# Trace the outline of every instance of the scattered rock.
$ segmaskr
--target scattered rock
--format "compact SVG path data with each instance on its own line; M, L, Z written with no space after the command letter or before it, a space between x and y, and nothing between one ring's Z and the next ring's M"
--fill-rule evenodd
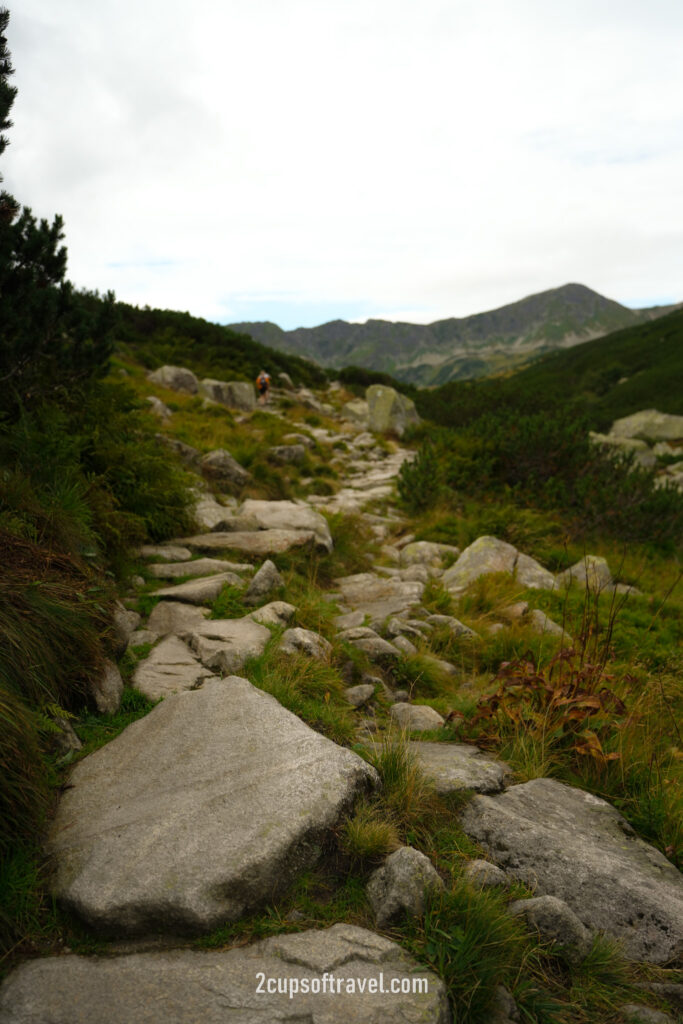
M341 414L344 418L360 425L366 430L369 422L369 407L368 402L359 398L351 400L343 405L341 409Z
M443 795L464 790L471 790L478 793L496 793L502 790L511 777L511 772L508 765L485 754L477 747L467 744L447 742L432 743L417 741L411 741L408 748L415 756L425 775L432 780L438 793Z
M420 917L424 912L426 892L444 889L443 882L428 857L414 848L406 846L397 850L386 859L383 865L372 874L367 885L367 895L375 913L378 926L383 928L405 915Z
M515 578L519 584L530 589L554 590L557 586L557 582L553 574L534 559L525 554L519 553L515 565Z
M613 456L620 456L630 454L634 455L634 463L648 469L654 467L657 462L656 455L646 442L632 438L628 438L610 434L606 435L590 431L589 437L594 444L605 446L609 454Z
M107 660L100 676L92 683L91 692L98 710L102 714L113 714L117 712L120 706L124 686L122 678L118 668L114 662Z
M252 532L214 532L185 538L184 543L194 550L207 553L219 551L238 551L260 557L284 552L292 548L304 546L314 542L315 536L312 531L289 529L265 529Z
M210 494L201 494L198 498L194 510L194 517L197 527L202 530L213 530L221 528L221 524L231 515L230 510L224 505L220 503Z
M354 610L360 611L369 618L371 625L381 626L388 617L408 610L419 604L424 592L424 583L405 581L395 578L383 579L374 573L361 573L335 580L345 603Z
M401 634L393 638L392 644L405 656L412 656L417 654L417 649L415 645L403 635Z
M6 1024L57 1024L66 1020L73 1024L118 1024L136 1022L147 1024L177 1024L192 1021L208 1024L292 1024L418 1024L450 1024L451 1018L445 986L436 975L419 966L399 945L366 929L339 923L328 929L274 936L250 945L219 951L176 950L164 952L135 953L116 957L51 957L27 962L9 976L0 992L0 1015ZM425 994L392 994L390 988L413 991L414 979L425 979ZM280 981L281 992L267 993L268 980ZM336 991L329 992L333 977ZM262 978L263 992L256 991Z
M409 425L417 425L420 421L413 401L390 387L382 385L371 385L366 392L366 398L369 409L368 419L369 429L376 433L393 433L402 437Z
M180 633L190 630L199 625L207 618L210 613L208 609L185 604L174 601L160 601L151 612L146 628L156 636Z
M140 548L140 555L144 558L160 558L166 561L189 561L192 557L191 551L187 548L177 545L145 545Z
M189 562L185 561L154 564L148 566L147 570L149 574L159 579L173 580L185 577L206 577L212 574L223 573L227 571L238 571L253 568L249 566L238 566L219 559L201 558Z
M574 582L594 592L599 592L610 589L613 585L613 580L606 559L602 557L588 554L573 566L558 575L557 579L558 583L567 584Z
M185 633L183 637L205 666L210 669L229 675L241 671L247 659L261 656L271 635L267 627L247 616L239 619L207 620Z
M518 622L524 619L529 614L529 604L525 601L519 601L505 607L500 610L499 614L509 622Z
M529 926L537 930L542 939L556 943L560 947L565 958L570 966L577 967L581 964L590 950L592 942L591 933L582 923L566 902L554 896L546 895L537 897L515 901L508 908L510 915L524 918Z
M249 499L241 503L240 514L252 517L262 530L279 529L291 531L296 530L314 534L317 544L330 553L334 548L327 520L308 505L286 500L276 501L268 501Z
M474 639L478 637L477 633L452 616L435 614L430 614L425 621L431 626L436 627L447 627L450 633L456 637L461 637L469 639Z
M502 985L497 985L494 996L487 1020L487 1024L517 1024L520 1020L520 1014L513 997L509 990Z
M400 651L395 645L381 638L374 630L369 627L361 626L341 631L337 635L337 640L349 643L366 654L373 661L379 662L386 661L396 661L400 656Z
M266 560L254 576L249 585L243 599L244 605L256 605L260 603L273 591L284 586L284 581L272 560Z
M165 365L147 375L148 380L161 386L175 391L192 395L197 394L199 389L197 379L194 373L186 368Z
M256 407L256 400L254 387L250 382L236 381L225 382L211 379L203 379L199 385L200 393L213 401L232 408L247 412L253 411Z
M371 684L360 684L346 688L344 692L346 699L355 707L361 707L374 697L375 691L375 686Z
M296 611L295 606L283 601L273 601L250 613L248 617L254 621L263 625L283 626L290 622Z
M169 600L199 605L214 602L225 585L242 586L244 582L233 573L225 572L175 585L154 591L152 596Z
M439 728L444 725L444 719L437 711L426 705L414 705L402 702L391 705L390 714L392 721L402 729L412 732L421 732Z
M251 474L240 465L226 449L218 449L208 453L201 458L200 463L202 471L205 475L215 482L242 487L251 479Z
M114 654L115 658L120 659L127 649L131 636L141 623L141 616L134 610L127 609L118 601L115 606L113 621L114 643Z
M303 628L297 627L285 631L278 648L285 653L302 653L318 660L328 660L332 652L332 646L326 639L314 632Z
M513 573L517 559L518 552L513 546L492 536L482 536L465 549L453 566L445 572L442 578L443 584L452 594L457 595L463 592L471 582L485 574L497 572Z
M489 861L482 859L476 859L468 862L465 866L464 873L467 879L475 886L479 888L489 888L498 886L505 887L508 883L507 877L501 869Z
M460 549L454 546L424 541L413 541L401 547L400 552L400 565L406 567L417 564L431 567L442 568L444 555L449 554L457 557L461 554Z
M61 902L92 927L108 933L137 934L208 931L275 897L320 856L320 839L333 828L361 792L379 783L376 772L356 755L316 733L272 698L237 676L206 683L200 690L173 694L105 746L78 763L70 778L71 787L63 793L50 836L49 849L56 865L55 893ZM254 992L254 974L249 978L251 1000ZM140 994L136 986L137 1020Z
M301 444L293 444L289 445L280 445L270 447L267 452L267 456L269 460L275 463L284 465L291 464L300 465L305 461L306 455L306 448Z
M177 439L171 437L163 433L157 433L155 436L158 442L168 449L175 453L186 465L193 469L198 468L201 458L201 454L198 450L187 444Z
M136 647L148 644L153 644L158 639L159 635L151 630L147 629L138 629L130 636L129 647ZM179 605L175 607L183 607Z
M667 1014L644 1005L636 1004L626 1004L621 1007L620 1011L626 1023L627 1024L676 1024L675 1020Z
M655 410L645 410L617 420L611 426L610 435L622 437L638 438L649 442L668 441L683 439L683 416L672 415L661 413Z
M564 631L562 627L550 619L545 613L538 609L534 609L529 614L526 620L530 625L534 631L542 635L545 634L555 637L567 646L573 646L573 641L569 634Z
M150 411L158 418L164 422L166 422L171 418L172 414L171 410L158 398L155 396L147 396L145 400L150 406Z
M138 664L132 678L133 685L147 698L154 701L182 690L191 690L196 688L212 674L196 659L186 644L176 636L166 636L151 652L149 656Z
M550 894L564 900L590 931L604 931L621 941L629 958L665 964L679 957L683 934L683 881L677 869L659 852L638 838L623 817L606 801L546 777L515 786L497 796L476 796L460 814L464 830L482 845L489 855L507 874L534 887L539 895Z

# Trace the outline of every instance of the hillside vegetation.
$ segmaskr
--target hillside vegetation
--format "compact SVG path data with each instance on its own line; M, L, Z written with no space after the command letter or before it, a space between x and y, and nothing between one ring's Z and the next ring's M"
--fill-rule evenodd
M427 325L400 323L371 319L364 323L350 323L340 320L314 327L285 331L270 322L232 324L232 328L276 349L300 355L337 370L351 364L391 375L402 381L422 386L436 386L450 381L481 377L507 371L543 353L566 347L662 315L671 307L631 310L579 284L568 284L493 310L462 318L450 318Z
M615 419L649 407L675 414L683 414L683 311L679 310L648 323L640 324L544 357L525 368L507 376L478 381L448 383L441 388L417 393L416 402L422 416L443 426L465 426L482 416L507 410L511 413L557 412L564 407L586 418L592 429L603 430Z

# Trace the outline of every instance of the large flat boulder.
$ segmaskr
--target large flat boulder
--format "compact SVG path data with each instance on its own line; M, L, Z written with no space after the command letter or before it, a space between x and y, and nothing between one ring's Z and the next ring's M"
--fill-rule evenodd
M150 700L156 700L182 690L192 690L202 684L211 674L192 653L185 643L175 636L167 636L151 651L150 655L138 664L132 678L133 685Z
M468 744L445 742L432 743L419 741L409 742L410 752L415 756L426 777L433 781L436 791L443 795L468 789L478 793L496 793L502 790L507 779L511 778L510 768L504 763L489 757L476 747Z
M370 572L339 578L335 581L342 596L343 602L352 609L361 612L369 617L371 625L382 625L388 617L404 612L419 604L424 592L424 584L419 581L405 581L395 577L386 578Z
M250 616L237 619L206 620L186 633L183 637L205 667L229 675L240 672L249 658L258 657L263 653L271 634L266 626L257 622Z
M60 902L94 929L117 934L204 932L238 918L282 892L295 877L319 859L321 840L331 831L361 792L378 783L377 773L355 754L316 733L269 696L238 676L207 683L199 690L171 695L106 746L79 762L70 776L70 787L63 793L49 837L48 850L55 865L54 891Z
M189 562L185 561L154 564L147 566L146 571L157 579L173 580L188 577L192 578L212 575L229 571L253 571L253 566L245 564L228 563L224 560L212 558L200 558Z
M442 575L442 583L454 596L458 596L476 579L489 573L506 573L514 576L521 585L528 588L552 590L556 585L555 577L537 561L529 556L521 553L512 545L492 536L481 536L466 548L454 564Z
M0 1017L7 1024L142 1024L298 1024L451 1024L445 985L436 975L421 967L395 943L366 929L339 923L328 929L274 936L248 946L218 952L182 950L103 957L60 956L27 962L8 977L0 992Z
M636 438L649 442L656 442L678 440L683 439L683 416L661 413L656 410L651 409L641 411L626 417L616 420L611 427L610 434L619 437Z
M409 425L417 425L420 421L414 402L410 399L391 388L383 385L372 385L366 389L366 400L368 404L368 422L369 430L378 433L394 433L401 437Z
M459 594L476 579L483 575L496 572L514 573L518 553L516 547L493 536L481 536L464 550L452 567L443 574L442 583L452 594Z
M147 379L163 387L179 392L194 395L198 393L198 382L194 373L187 368L165 365L147 375Z
M206 378L199 383L199 392L210 400L226 406L243 411L250 412L256 408L256 399L254 386L250 382L238 381L222 381L214 379Z
M181 542L191 550L207 553L234 550L260 557L284 552L296 547L304 546L315 541L315 533L311 530L285 529L264 529L255 531L213 532L186 538Z
M223 572L206 577L202 577L179 584L161 589L153 592L152 596L169 600L199 605L211 603L216 599L225 585L238 586L243 586L244 581L231 572Z
M683 949L683 876L660 852L639 839L620 813L607 802L581 790L544 777L516 786L497 796L476 796L460 815L464 830L482 845L493 861L511 876L532 886L538 895L553 895L563 900L591 932L603 931L621 941L630 958L663 964L681 957Z
M151 612L147 625L147 630L158 636L164 636L170 634L178 634L190 630L204 621L210 614L209 609L174 601L160 601Z
M252 499L247 499L242 504L239 511L240 515L254 518L260 529L274 529L299 530L313 533L317 544L328 552L332 551L333 544L329 526L326 519L307 504L287 500L271 501Z

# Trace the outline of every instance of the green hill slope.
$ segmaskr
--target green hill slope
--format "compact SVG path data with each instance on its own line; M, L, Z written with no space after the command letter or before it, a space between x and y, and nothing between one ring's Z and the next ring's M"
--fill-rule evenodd
M116 303L117 321L114 333L118 346L152 369L164 363L187 366L198 375L223 379L240 379L253 380L263 367L274 377L280 372L287 372L298 385L321 386L328 380L325 371L302 358L272 349L226 327L181 312L135 307L122 303ZM90 297L90 301L98 302L98 298Z
M575 345L595 337L660 316L671 307L635 310L623 306L580 284L569 284L527 297L503 307L463 318L449 318L425 325L371 319L362 324L337 320L312 328L303 328L287 331L270 322L232 324L232 328L282 351L299 355L335 369L353 365L392 375L400 380L422 386L433 386L453 380L485 376L518 366L539 354Z
M416 401L421 415L444 426L459 426L471 422L486 413L506 409L527 413L569 407L587 416L595 429L605 429L615 419L645 408L656 408L663 412L683 414L683 311L679 310L667 315L543 357L528 367L507 377L475 381L451 382L438 389L420 392Z

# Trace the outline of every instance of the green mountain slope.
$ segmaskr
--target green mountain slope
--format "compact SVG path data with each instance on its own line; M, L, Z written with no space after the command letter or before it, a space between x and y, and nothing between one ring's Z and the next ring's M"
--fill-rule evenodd
M525 413L547 410L551 412L566 404L587 415L595 429L605 429L615 419L645 408L656 408L663 412L683 414L683 309L670 314L543 357L528 367L506 377L477 381L451 382L438 389L419 392L417 402L421 415L443 425L456 426L471 422L491 410L505 408Z
M491 311L463 318L452 318L425 325L372 320L359 324L338 320L316 327L284 331L273 323L240 323L230 327L282 351L299 355L335 369L353 365L391 374L398 379L423 386L434 386L451 380L490 375L517 366L542 353L574 345L617 329L639 323L667 312L672 307L657 307L646 310L631 310L579 284L567 284Z
M321 368L301 358L275 350L231 329L181 312L135 307L122 303L116 303L117 322L114 334L118 345L139 359L143 364L152 368L164 363L187 366L200 376L214 377L220 379L239 379L254 380L262 368L275 377L278 372L287 372L297 384L309 386L322 386L328 377ZM100 302L96 297L89 297L89 301Z

